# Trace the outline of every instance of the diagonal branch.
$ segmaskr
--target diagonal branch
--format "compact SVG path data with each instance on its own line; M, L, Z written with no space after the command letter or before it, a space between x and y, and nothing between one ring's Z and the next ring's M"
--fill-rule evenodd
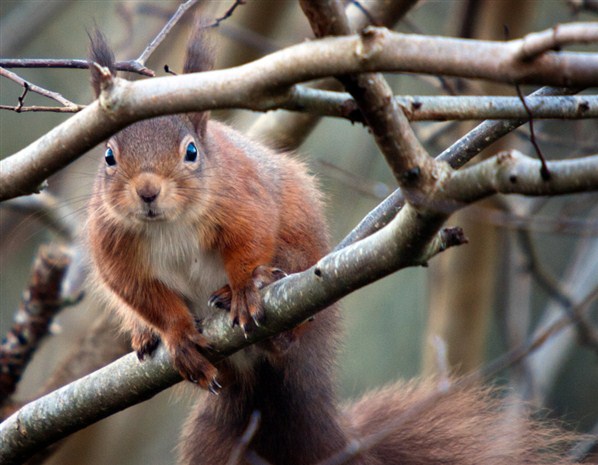
M247 337L239 328L231 328L227 315L223 312L203 322L203 331L216 352L205 355L214 362L253 343L297 325L350 292L398 269L424 263L434 255L448 247L460 243L459 234L442 232L437 235L438 221L432 227L428 218L422 222L414 209L406 208L391 226L351 248L326 256L310 269L283 279L263 291L264 307L268 317L268 326L259 327ZM139 363L135 354L130 354L107 366L27 405L0 424L0 462L5 465L20 463L36 451L78 430L127 407L148 399L181 380L165 351L161 349L151 360ZM418 244L414 244L413 237L418 237Z

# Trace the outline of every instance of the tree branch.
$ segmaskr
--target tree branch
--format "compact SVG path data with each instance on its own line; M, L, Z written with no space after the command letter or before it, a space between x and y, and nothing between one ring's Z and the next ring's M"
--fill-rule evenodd
M81 107L65 98L60 94L40 87L25 80L16 74L0 67L0 75L13 81L25 88L25 92L29 91L37 93L43 96L54 100L62 104L63 106L72 110L79 110ZM19 101L19 105L14 110L18 112L22 107L24 94Z
M598 24L594 23L578 23L579 24L556 25L552 28L544 31L529 34L523 37L518 59L525 61L532 61L540 55L550 50L558 50L566 45L578 43L579 44L586 44L598 42Z
M488 78L505 81L540 82L594 85L598 83L598 54L547 53L530 63L514 63L514 55L520 46L520 41L494 42L405 35L371 27L365 35L324 39L296 45L240 67L206 73L163 77L133 82L116 80L110 92L18 153L0 161L0 200L36 192L45 179L112 134L135 121L164 114L232 107L263 110L273 108L286 98L290 86L298 82L325 76L377 70L444 73Z
M13 392L33 354L41 341L48 331L51 322L55 316L63 307L61 283L71 259L64 248L47 246L40 249L34 263L27 291L24 294L13 324L10 330L3 338L0 348L0 407Z
M552 161L546 162L552 177L548 180L543 179L540 173L541 162L531 158L516 150L511 150L497 155L489 159L467 168L452 172L451 179L442 187L444 196L452 201L468 204L497 193L514 193L533 196L548 195L559 195L597 190L598 184L598 155L568 160Z
M458 140L436 157L437 160L447 162L452 168L456 169L461 167L488 146L525 123L528 119L517 119L504 121L488 120L483 122ZM397 189L374 209L337 245L336 250L365 237L385 226L402 208L405 199L401 189ZM558 88L544 87L535 92L530 96L568 95L576 93L581 89Z
M150 43L142 53L135 61L141 65L144 66L151 55L158 47L183 15L195 4L197 3L197 0L188 0L179 6L176 11L158 34Z
M47 68L70 69L88 69L90 65L87 59L40 59L36 58L28 59L0 58L0 67L7 68ZM152 77L156 74L151 70L141 65L134 60L115 62L115 71L132 72Z
M410 121L447 120L520 119L528 119L528 115L519 98L499 96L406 96L394 96L394 101L399 105ZM286 102L281 103L280 108L292 111L302 111L323 116L348 118L353 121L362 121L357 105L349 93L333 92L298 85L293 87L291 94ZM598 117L598 96L594 95L576 97L564 96L528 96L525 100L535 119L582 119Z

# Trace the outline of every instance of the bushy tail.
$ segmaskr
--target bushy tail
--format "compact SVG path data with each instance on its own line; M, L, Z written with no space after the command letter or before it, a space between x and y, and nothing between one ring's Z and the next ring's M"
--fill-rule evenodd
M396 384L367 395L356 403L347 407L344 412L349 431L358 439L363 439L382 432L387 432L376 440L374 445L366 455L372 459L372 463L406 465L427 465L431 464L454 465L517 465L568 464L566 453L577 436L550 425L530 419L528 409L521 403L510 402L507 406L491 388L471 387L457 387L445 395L439 395L438 384L432 381L420 381L406 384Z

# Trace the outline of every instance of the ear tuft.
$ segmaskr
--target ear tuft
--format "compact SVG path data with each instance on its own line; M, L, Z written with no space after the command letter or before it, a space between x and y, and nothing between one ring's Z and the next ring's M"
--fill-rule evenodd
M88 32L89 40L90 38L89 58L91 74L91 82L96 98L101 94L102 82L107 78L102 73L93 63L96 63L101 66L107 68L112 76L116 76L115 63L115 58L105 36L99 29L95 28L92 32Z
M209 30L206 22L196 18L188 43L186 57L183 69L183 73L192 73L208 71L212 70L214 66L214 48L209 36ZM187 114L200 137L204 136L209 116L209 112L197 112Z

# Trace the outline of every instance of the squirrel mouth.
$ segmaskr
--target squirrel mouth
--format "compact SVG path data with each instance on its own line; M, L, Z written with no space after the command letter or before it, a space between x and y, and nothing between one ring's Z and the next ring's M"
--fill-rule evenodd
M142 210L143 211L138 212L137 216L140 220L148 222L165 220L165 216L163 212L159 210L150 207Z

